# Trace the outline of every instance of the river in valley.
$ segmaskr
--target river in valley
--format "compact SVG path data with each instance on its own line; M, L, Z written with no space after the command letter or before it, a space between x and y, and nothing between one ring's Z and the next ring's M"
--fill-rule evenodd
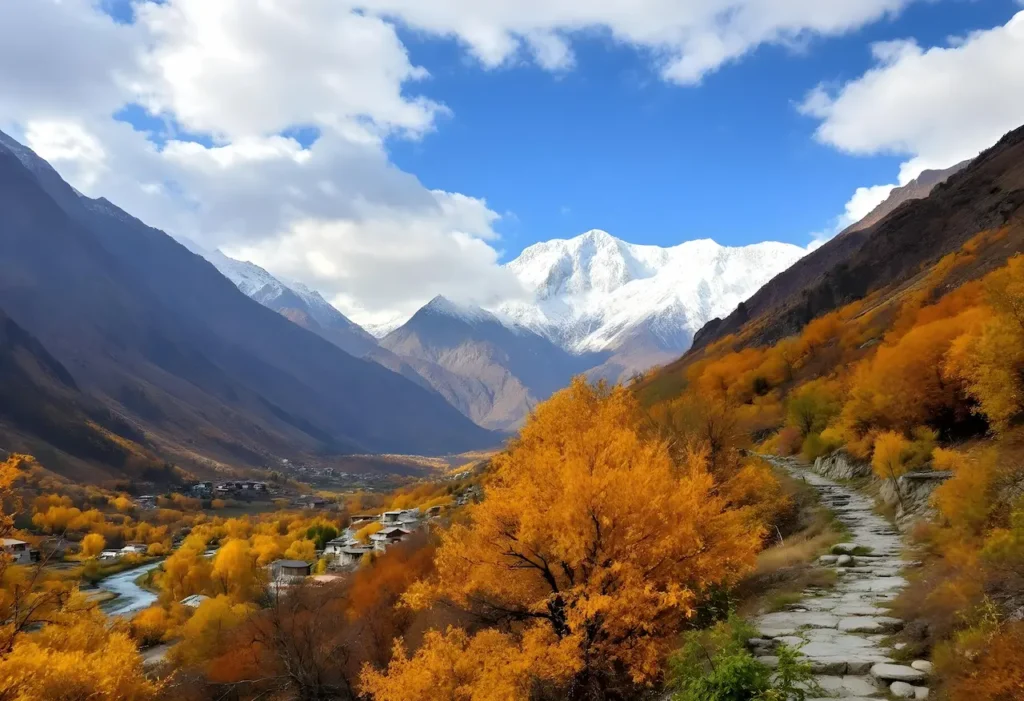
M158 560L135 568L129 569L104 579L97 584L99 589L114 593L118 596L103 607L107 614L113 616L128 616L153 604L157 598L156 594L140 587L134 580L160 566L163 560Z

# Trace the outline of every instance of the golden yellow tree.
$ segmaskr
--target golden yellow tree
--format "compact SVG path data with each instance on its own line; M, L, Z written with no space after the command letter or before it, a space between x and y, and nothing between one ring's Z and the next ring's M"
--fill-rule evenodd
M213 563L212 578L218 585L223 593L228 595L236 602L248 601L254 598L261 586L261 576L256 564L257 555L251 551L247 540L236 539L227 541L218 551Z
M205 556L205 540L194 535L186 539L180 547L164 561L158 580L162 589L171 601L177 601L192 594L201 593L209 589L211 580L212 566L209 560Z
M572 650L578 685L597 685L619 668L635 683L654 681L682 620L693 614L702 594L713 586L733 582L752 566L763 534L744 513L730 509L716 491L704 453L692 452L682 466L673 463L667 444L657 438L633 396L623 388L592 387L580 379L537 408L508 452L497 457L484 502L468 508L468 521L445 531L436 559L437 577L412 589L406 599L415 606L442 598L494 618L519 623L527 632Z
M255 609L253 605L246 603L233 603L230 598L224 595L219 595L201 603L194 613L182 627L182 641L172 650L172 659L181 664L194 664L211 659L223 645L232 631L247 619Z
M303 560L301 561L311 562L316 559L316 554L315 544L312 540L304 539L300 539L293 542L287 549L284 554L285 559Z
M136 646L126 632L109 629L101 613L92 608L56 617L38 632L30 634L16 644L10 653L0 658L0 698L21 701L92 699L107 701L147 701L158 697L162 685L146 678Z
M97 533L89 533L82 539L81 546L81 555L87 558L92 558L98 556L103 550L106 544L105 538L101 535Z
M6 554L0 555L0 698L16 701L36 701L42 699L81 699L146 701L157 698L162 686L145 678L137 648L127 634L108 628L105 616L74 590L45 581L43 563L31 568L14 565ZM13 523L13 512L5 511L4 506L21 507L11 488L22 466L35 462L30 456L13 455L0 464L0 537L10 535Z

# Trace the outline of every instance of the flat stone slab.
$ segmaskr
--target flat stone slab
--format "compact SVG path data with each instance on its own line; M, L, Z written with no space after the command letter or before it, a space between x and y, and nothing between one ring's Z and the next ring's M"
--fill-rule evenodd
M861 580L849 582L847 590L853 592L892 592L905 588L908 584L907 580L900 576L880 576Z
M839 621L838 617L827 612L809 611L800 612L792 611L782 611L761 616L758 620L758 627L771 629L788 628L798 629L805 628L837 628Z
M816 678L818 685L825 691L842 698L859 697L869 697L882 694L883 690L870 677L848 675L840 676L823 675Z
M905 665L881 663L873 666L870 671L871 675L878 679L889 682L898 681L911 683L916 682L922 682L926 680L928 675L924 672Z
M876 605L852 604L843 604L831 609L831 612L842 617L873 617L878 616L887 610Z
M844 618L839 621L838 630L845 632L856 633L878 633L895 631L903 627L903 621L896 618L885 616L854 616L856 617Z

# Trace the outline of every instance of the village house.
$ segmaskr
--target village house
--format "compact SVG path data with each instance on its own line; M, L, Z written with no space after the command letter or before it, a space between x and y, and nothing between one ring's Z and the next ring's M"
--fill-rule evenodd
M213 482L200 482L191 486L190 492L193 496L201 498L207 497L213 494Z
M8 554L16 564L29 564L34 561L38 561L39 557L38 551L31 548L27 542L12 538L3 538L0 544L4 553Z
M387 511L382 514L380 520L385 527L390 526L415 526L419 521L421 517L419 508L405 510Z
M100 553L99 558L101 560L114 560L118 559L122 556L122 552L119 550L104 550Z
M312 495L301 495L295 500L295 505L301 508L312 509L322 509L326 507L328 503L326 499Z
M358 544L346 528L346 532L340 536L327 542L324 549L323 554L329 557L337 557L343 549L351 545Z
M338 567L349 567L358 565L366 554L373 552L377 549L371 545L354 544L341 548L335 556L335 562Z
M270 564L271 579L274 584L279 585L288 585L300 582L311 574L312 567L308 562L296 560L290 560L283 559L277 560Z
M144 543L139 543L129 543L121 548L121 554L125 555L134 554L143 555L148 552L148 545Z
M405 539L412 532L400 527L385 528L371 535L370 540L374 548L379 551L384 551L390 546Z
M197 608L205 601L209 599L208 596L200 594L195 594L184 598L179 603L189 608Z

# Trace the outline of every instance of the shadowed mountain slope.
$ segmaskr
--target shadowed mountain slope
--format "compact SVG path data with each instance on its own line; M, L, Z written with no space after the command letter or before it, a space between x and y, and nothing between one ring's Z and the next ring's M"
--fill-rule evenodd
M0 141L0 207L6 215L0 237L0 304L18 325L33 334L68 371L82 390L133 421L154 447L180 461L209 456L228 463L260 466L277 457L354 452L446 453L493 445L497 438L469 422L439 396L375 364L355 358L245 296L213 266L160 231L151 228L104 200L82 198L31 152L7 139Z
M847 230L780 273L727 317L710 321L695 335L694 350L743 329L749 343L769 343L796 332L810 320L881 287L899 283L957 249L978 232L1001 228L1022 217L1024 202L1024 128L1018 128L932 190L926 198L905 201L877 223L866 228Z

